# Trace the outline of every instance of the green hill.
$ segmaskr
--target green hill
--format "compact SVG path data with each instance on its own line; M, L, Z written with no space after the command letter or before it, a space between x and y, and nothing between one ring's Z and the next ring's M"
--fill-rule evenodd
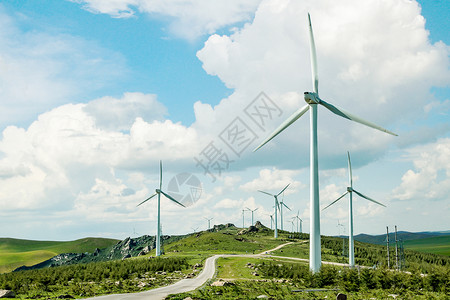
M404 244L405 249L436 254L450 256L450 234L445 236L441 236L429 238L414 240L405 241Z
M46 260L56 255L63 253L75 253L92 252L97 248L104 248L113 245L119 240L100 238L85 238L73 241L59 242L61 241L40 241L26 240L7 238L0 238L0 273L9 272L22 265L30 266Z

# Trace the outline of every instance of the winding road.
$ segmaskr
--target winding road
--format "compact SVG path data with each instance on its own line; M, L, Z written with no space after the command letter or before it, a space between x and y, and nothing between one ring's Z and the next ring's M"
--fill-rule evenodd
M304 261L308 263L309 259L304 259L288 257L276 256L270 255L270 253L292 243L290 242L278 246L273 249L265 251L259 254L245 254L240 255L224 254L212 256L206 259L203 270L201 272L197 277L188 279L183 279L171 285L143 292L122 294L114 294L90 298L87 300L121 300L125 299L130 300L150 300L163 299L170 294L174 294L191 291L201 286L209 280L214 277L216 260L221 257L272 257L284 259ZM326 264L347 265L338 263L322 262Z

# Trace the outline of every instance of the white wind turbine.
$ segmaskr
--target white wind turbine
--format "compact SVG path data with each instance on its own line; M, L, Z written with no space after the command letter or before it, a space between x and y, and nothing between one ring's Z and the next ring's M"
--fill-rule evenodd
M160 176L159 189L156 189L154 194L137 205L138 206L139 206L153 198L153 197L157 195L157 229L156 250L156 256L160 256L161 254L161 234L160 213L160 195L162 194L166 197L179 205L185 207L184 205L176 200L172 197L161 190L162 186L162 161L160 161Z
M354 254L354 248L353 227L353 217L352 200L352 196L353 192L363 198L370 201L382 206L386 207L385 205L370 198L353 189L352 180L352 171L350 157L349 152L347 152L348 156L349 179L349 185L346 192L330 204L323 209L324 210L332 205L338 201L346 195L349 194L349 263L350 267L354 267L355 263Z
M307 104L295 112L284 122L265 140L253 151L256 151L292 124L310 109L310 259L309 259L311 271L318 272L321 266L320 220L319 190L318 167L317 129L317 108L318 104L323 106L335 114L339 116L362 124L389 134L397 135L375 124L358 117L319 98L318 89L318 77L316 52L310 16L308 12L311 63L313 87L313 92L304 92L304 98Z
M277 197L285 191L290 184L288 184L288 185L284 187L282 191L275 195L276 194L271 194L267 192L259 190L258 191L260 192L274 197L275 204L274 205L275 209L274 212L275 218L274 222L275 226L274 235L275 238L278 238L277 219L277 209L281 208L280 207Z
M251 226L254 226L254 212L259 209L257 208L253 210L251 210L251 209L247 207L246 209L249 211L251 211Z
M271 223L270 227L271 231L273 229L273 225L274 219L273 218L274 214L269 215L270 217Z
M281 224L280 229L283 230L284 230L283 227L283 207L284 205L287 209L291 210L284 202L284 192L283 195L282 199L280 203L280 220Z
M300 238L302 231L302 224L303 220L299 217L299 210L297 214L297 215L292 218L292 219L296 219L297 221L297 231L299 234L299 238Z
M211 227L210 226L210 221L214 218L206 218L205 216L205 220L209 221L208 222L208 231Z

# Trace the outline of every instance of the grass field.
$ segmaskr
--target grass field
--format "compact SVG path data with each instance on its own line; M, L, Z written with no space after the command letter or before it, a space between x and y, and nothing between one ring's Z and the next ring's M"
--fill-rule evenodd
M441 236L423 239L405 241L404 244L405 249L436 254L450 256L450 235L445 236Z
M55 241L39 241L25 240L6 238L0 238L0 273L9 272L23 265L30 266L39 263L59 254L68 252L77 253L92 252L97 248L104 248L115 244L118 240L99 238L85 238L74 241L61 242Z

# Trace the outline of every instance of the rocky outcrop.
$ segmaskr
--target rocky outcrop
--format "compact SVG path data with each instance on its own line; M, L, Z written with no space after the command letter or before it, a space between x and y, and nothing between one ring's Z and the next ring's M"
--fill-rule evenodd
M231 223L226 223L228 224L224 224L214 225L213 228L207 230L207 231L212 232L218 232L225 229L230 228L235 228L235 225Z
M16 269L13 271L36 269L66 265L70 265L74 264L107 261L111 260L124 259L141 255L146 254L155 248L156 241L154 236L145 235L137 238L128 238L115 244L114 246L103 249L97 249L92 253L66 253L60 254L48 260L32 266L23 266ZM163 241L169 239L171 236L162 236Z
M15 293L13 291L9 290L0 290L0 298L15 298Z

